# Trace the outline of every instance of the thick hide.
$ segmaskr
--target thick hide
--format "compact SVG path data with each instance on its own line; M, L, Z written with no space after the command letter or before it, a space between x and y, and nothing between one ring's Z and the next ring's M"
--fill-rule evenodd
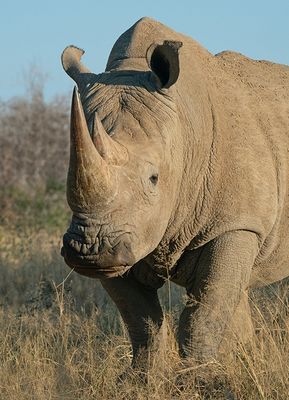
M226 330L230 325L238 333L242 332L241 304L248 313L247 291L249 287L266 285L289 276L289 67L265 61L255 61L237 53L228 51L213 55L193 40L149 18L142 18L117 40L110 54L105 72L96 76L81 64L82 50L72 47L65 49L62 59L64 69L75 80L78 90L74 96L72 111L72 145L68 184L68 200L73 212L72 226L65 236L63 253L68 264L79 272L99 278L119 309L129 330L136 360L140 349L147 348L150 339L146 321L151 320L160 328L162 321L162 314L156 291L168 278L186 288L189 300L180 318L179 341L181 354L202 361L217 357Z

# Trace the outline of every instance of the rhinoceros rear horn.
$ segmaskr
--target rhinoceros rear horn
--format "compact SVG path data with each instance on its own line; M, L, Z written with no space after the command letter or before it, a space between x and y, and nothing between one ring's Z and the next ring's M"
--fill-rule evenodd
M114 140L108 135L103 126L96 112L93 121L92 138L93 142L96 148L101 156L107 163L117 165L122 165L128 160L128 156L127 149L123 146Z
M150 68L155 74L158 77L163 88L168 88L174 84L177 80L179 75L179 50L182 46L182 42L176 41L169 41L165 40L162 44L154 44L150 46L147 52L147 61Z
M81 49L75 46L69 46L64 49L61 57L62 65L66 73L76 82L79 87L82 82L86 83L86 79L87 75L85 74L91 74L88 68L85 67L80 61L82 56L85 52Z

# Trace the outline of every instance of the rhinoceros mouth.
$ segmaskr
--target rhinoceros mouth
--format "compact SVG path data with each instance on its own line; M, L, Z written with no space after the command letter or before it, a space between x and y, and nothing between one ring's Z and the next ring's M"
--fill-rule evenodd
M63 246L61 252L67 265L74 269L75 271L85 275L92 276L97 278L119 276L125 273L135 262L129 241L129 233L123 232L116 234L112 234L112 238L105 236L101 239L96 235L92 241L92 236L89 237L82 234L77 230L70 227L63 237Z
M98 261L88 258L84 256L80 256L67 251L67 249L63 246L61 250L61 254L64 259L66 264L76 272L83 275L90 277L99 279L104 278L110 278L114 277L121 276L131 268L131 265L124 265L109 267L100 267Z
M88 256L84 256L80 255L72 250L68 250L64 245L61 250L61 254L64 259L66 264L76 272L90 277L97 278L108 278L113 277L120 276L130 269L132 265L108 265L106 260L105 265L102 265L102 259L103 257L96 255L93 257L92 255Z

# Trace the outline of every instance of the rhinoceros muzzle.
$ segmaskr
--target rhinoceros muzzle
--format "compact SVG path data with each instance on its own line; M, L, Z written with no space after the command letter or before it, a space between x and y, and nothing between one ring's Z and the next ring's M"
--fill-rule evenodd
M61 253L64 258L66 263L77 272L81 274L97 278L102 278L122 275L136 262L131 250L131 234L121 230L107 231L112 227L90 223L85 224L79 220L73 218L70 226L68 230L64 235L63 240L63 247Z

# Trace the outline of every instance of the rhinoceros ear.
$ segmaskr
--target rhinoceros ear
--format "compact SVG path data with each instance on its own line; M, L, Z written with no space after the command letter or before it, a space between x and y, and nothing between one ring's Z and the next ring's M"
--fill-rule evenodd
M168 88L174 84L177 80L179 75L179 49L182 47L183 43L178 41L169 41L165 40L162 44L154 44L150 46L147 52L147 61L150 68L157 76L161 82L162 88Z
M76 82L78 86L85 80L85 75L90 73L89 69L84 66L81 62L81 58L85 51L75 46L69 46L64 49L61 57L62 65L66 73Z

